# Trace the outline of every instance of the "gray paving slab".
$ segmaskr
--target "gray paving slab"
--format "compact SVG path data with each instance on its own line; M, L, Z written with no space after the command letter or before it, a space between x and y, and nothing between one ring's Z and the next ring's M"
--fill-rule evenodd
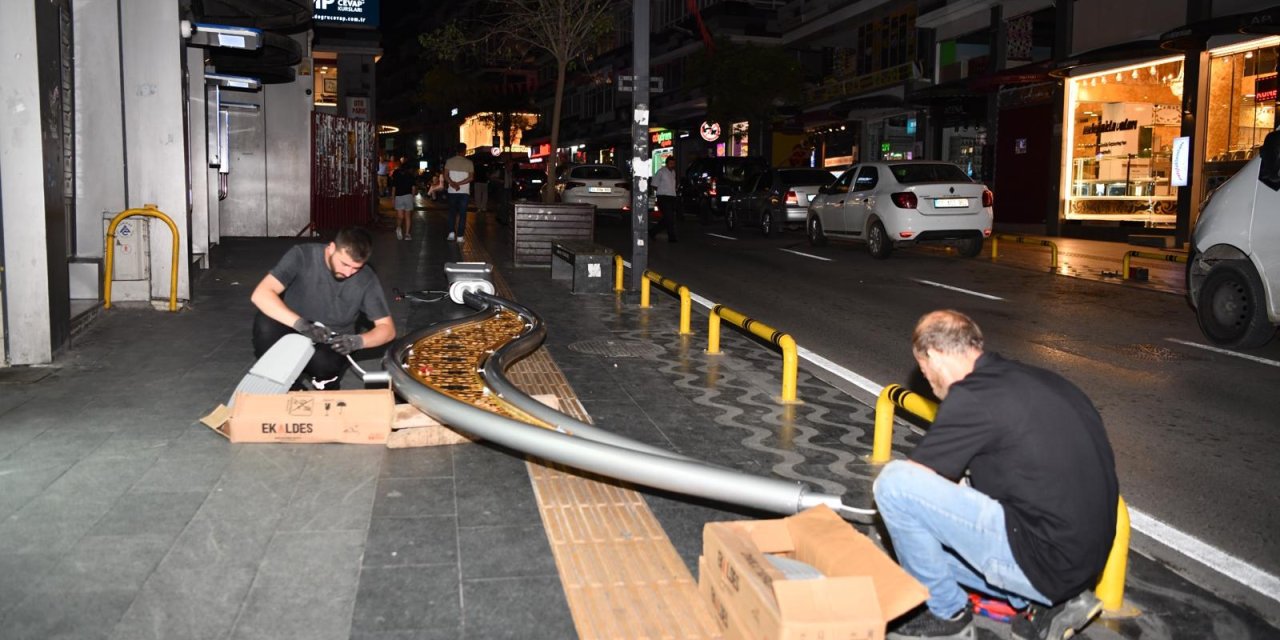
M237 640L269 640L286 637L341 640L348 636L347 626L354 606L360 571L360 560L365 538L364 530L349 531L278 531L269 545L230 638Z

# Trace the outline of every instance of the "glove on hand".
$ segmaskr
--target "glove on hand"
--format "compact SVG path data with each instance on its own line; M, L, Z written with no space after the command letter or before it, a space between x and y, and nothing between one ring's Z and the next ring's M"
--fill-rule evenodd
M307 337L315 343L326 343L329 339L329 330L321 324L312 322L300 317L293 325L292 328L299 333Z
M363 338L359 335L348 334L335 337L329 341L331 348L338 353L342 355L347 355L359 349L363 348Z

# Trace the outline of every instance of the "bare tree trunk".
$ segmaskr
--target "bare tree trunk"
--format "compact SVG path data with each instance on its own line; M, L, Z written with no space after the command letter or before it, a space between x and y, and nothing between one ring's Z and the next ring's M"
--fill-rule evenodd
M547 182L544 186L543 197L544 202L553 202L555 193L554 187L557 176L558 152L561 115L567 69L567 58L557 58L557 77L551 127L551 135L550 142L551 152L548 159L547 168Z

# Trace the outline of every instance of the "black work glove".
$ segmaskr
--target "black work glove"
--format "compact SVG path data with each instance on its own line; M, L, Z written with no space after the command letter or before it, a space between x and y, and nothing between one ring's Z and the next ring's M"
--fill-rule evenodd
M342 355L347 355L359 349L363 348L363 340L362 336L353 334L347 334L334 337L328 342L333 350Z
M300 317L293 325L292 328L299 333L307 337L315 343L326 343L329 339L329 330L321 324L312 322Z

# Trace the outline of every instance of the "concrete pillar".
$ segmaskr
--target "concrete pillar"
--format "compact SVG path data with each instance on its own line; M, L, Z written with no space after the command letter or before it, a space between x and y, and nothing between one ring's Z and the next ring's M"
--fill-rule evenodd
M292 83L264 85L263 93L266 165L265 177L268 218L267 223L267 236L295 236L310 223L310 116L312 108L312 96L307 92L312 86L313 76L300 76ZM294 35L305 52L311 49L306 34Z
M3 288L0 292L4 323L0 331L7 340L8 350L0 345L0 355L7 356L8 364L34 364L50 362L52 358L51 315L49 300L49 258L46 250L47 228L42 224L45 202L41 130L41 109L37 59L37 34L34 2L6 3L0 26L0 135L0 212L3 246Z
M119 18L116 0L73 0L75 49L76 211L76 258L101 259L104 253L104 233L102 219L104 211L118 212L126 208L123 115L121 107Z
M184 45L179 32L179 4L170 0L130 0L121 3L122 79L128 172L126 194L127 206L131 208L154 204L173 219L179 231L178 299L189 300L190 235L187 196L188 186L183 94ZM168 298L171 272L171 234L166 224L153 220L150 224L150 298L161 300Z

